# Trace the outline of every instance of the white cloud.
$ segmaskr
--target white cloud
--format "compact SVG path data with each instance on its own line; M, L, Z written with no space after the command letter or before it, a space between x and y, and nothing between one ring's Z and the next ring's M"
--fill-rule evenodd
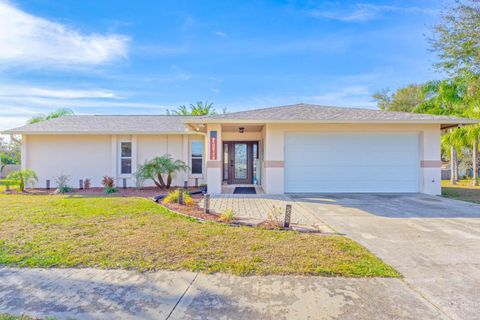
M30 97L56 98L59 99L71 99L94 98L119 98L115 93L109 90L101 89L83 89L78 90L55 88L47 88L23 86L19 86L5 85L7 86L0 85L0 98L11 97L11 98Z
M223 38L227 37L227 34L223 32L218 31L217 33L216 31L215 35L219 36L217 37L221 37Z
M346 6L328 4L310 11L309 14L315 17L324 18L346 22L363 22L379 18L386 13L400 13L411 14L415 13L426 14L436 14L439 10L428 8L423 8L414 6L408 7L402 7L390 5L380 5L365 3L359 3Z
M9 66L13 65L34 66L38 67L96 65L106 63L118 58L126 58L127 52L128 37L121 35L82 34L68 26L29 14L4 1L0 0L0 65Z

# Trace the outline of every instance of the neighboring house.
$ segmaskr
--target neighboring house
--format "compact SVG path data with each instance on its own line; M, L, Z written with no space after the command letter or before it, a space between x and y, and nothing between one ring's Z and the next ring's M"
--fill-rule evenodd
M474 120L450 117L352 108L328 107L304 104L295 105L208 116L133 116L129 115L109 116L67 116L9 130L4 134L22 134L22 167L36 170L40 186L44 186L46 180L62 173L70 175L73 182L90 177L92 185L98 187L104 175L116 177L118 185L125 178L129 187L135 185L133 175L139 165L156 156L168 154L187 163L190 167L189 172L177 174L172 184L182 186L186 180L189 185L206 182L210 193L220 193L224 184L260 184L266 194L302 192L420 192L430 194L440 194L441 165L440 150L440 130L463 124L476 123Z

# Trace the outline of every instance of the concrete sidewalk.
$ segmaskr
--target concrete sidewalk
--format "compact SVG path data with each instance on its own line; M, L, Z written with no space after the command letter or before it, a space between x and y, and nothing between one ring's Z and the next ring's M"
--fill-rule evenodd
M176 272L164 271L149 273L119 270L75 269L22 269L0 268L0 314L24 314L37 317L51 316L60 319L241 319L442 319L442 315L426 301L414 292L401 279L370 278L341 278L286 276L240 277L222 274L208 275L189 272Z

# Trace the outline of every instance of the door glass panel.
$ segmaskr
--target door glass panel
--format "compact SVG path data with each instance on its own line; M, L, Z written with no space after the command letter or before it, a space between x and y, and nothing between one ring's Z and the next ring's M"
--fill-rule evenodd
M235 149L234 147L235 155L235 179L247 179L247 144L235 144Z

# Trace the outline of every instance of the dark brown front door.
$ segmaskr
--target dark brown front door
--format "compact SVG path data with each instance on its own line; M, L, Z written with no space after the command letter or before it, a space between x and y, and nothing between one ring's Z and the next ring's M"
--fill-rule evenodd
M253 184L253 162L256 157L254 154L257 150L256 146L258 142L224 142L224 149L223 159L224 167L224 179L229 184Z

